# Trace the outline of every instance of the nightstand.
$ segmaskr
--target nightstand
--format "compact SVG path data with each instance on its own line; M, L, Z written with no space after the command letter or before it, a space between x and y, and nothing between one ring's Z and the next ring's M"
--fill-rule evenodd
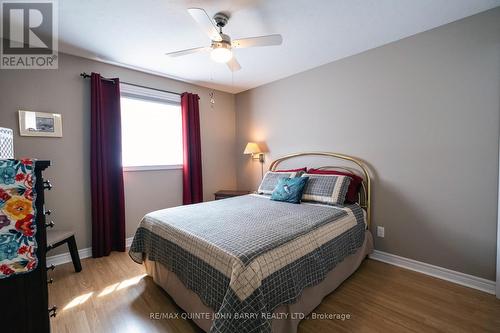
M245 191L227 190L220 190L215 193L214 192L215 200L217 200L239 196L246 195L251 193L251 191Z

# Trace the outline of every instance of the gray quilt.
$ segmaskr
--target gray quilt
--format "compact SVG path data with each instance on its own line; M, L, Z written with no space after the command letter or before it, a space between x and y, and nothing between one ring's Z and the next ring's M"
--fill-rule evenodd
M269 318L275 308L280 305L295 302L304 288L316 285L324 279L327 273L346 257L353 253L363 244L365 227L363 210L357 205L333 206L306 204L294 204L272 201L266 196L248 195L228 199L166 209L147 214L140 223L129 252L131 258L140 264L145 258L160 262L176 274L186 287L196 292L202 301L217 313L210 332L270 332L271 328Z

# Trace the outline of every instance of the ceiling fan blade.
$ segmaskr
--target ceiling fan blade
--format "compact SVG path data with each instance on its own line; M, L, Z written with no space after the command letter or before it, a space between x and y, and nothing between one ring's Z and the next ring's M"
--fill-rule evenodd
M166 53L167 56L172 57L177 57L191 54L204 51L210 49L210 47L200 47L196 48L186 49L184 50Z
M267 46L278 45L282 44L283 39L280 34L274 34L272 35L246 38L234 40L232 42L232 47L237 48L258 47L263 46Z
M211 40L216 41L221 41L222 38L215 25L213 20L209 17L205 10L201 8L188 8L189 13L198 24L207 34Z
M233 56L227 63L228 68L233 72L240 70L242 68L241 66L234 56L233 54Z

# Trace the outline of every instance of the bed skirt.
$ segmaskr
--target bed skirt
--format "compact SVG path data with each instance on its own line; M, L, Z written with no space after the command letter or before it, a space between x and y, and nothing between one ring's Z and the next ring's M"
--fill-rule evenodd
M296 314L308 315L321 303L322 299L333 291L346 279L357 270L363 260L373 249L373 238L370 232L366 231L364 243L355 253L347 257L330 272L322 282L312 287L306 288L296 303L282 305L275 309L273 318L281 318L272 320L272 333L296 333L299 322L302 318ZM167 292L181 309L190 314L202 313L211 315L200 318L193 318L193 321L202 329L206 332L210 332L214 311L203 303L197 294L186 288L176 275L159 262L150 261L146 259L144 262L147 274L153 277L154 282Z

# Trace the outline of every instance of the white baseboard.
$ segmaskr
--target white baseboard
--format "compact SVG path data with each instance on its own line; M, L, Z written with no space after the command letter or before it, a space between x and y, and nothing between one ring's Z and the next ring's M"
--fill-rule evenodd
M72 262L71 257L69 252L65 252L67 253L57 254L59 255L48 256L46 259L47 266L54 265L56 266L59 265L67 263ZM92 256L92 251L91 246L87 248L81 249L78 251L80 259L88 258ZM130 248L133 238L134 237L129 237L131 238L126 238L126 248Z
M49 255L46 259L47 266L54 265L56 266L67 263L72 261L71 257L69 252L66 252L61 254L50 256ZM85 248L78 251L80 259L87 258L92 256L92 252L90 246L89 248Z
M128 237L130 238L126 238L126 248L130 248L131 245L133 240L133 237Z
M375 250L369 257L372 259L376 260L435 277L468 287L480 290L494 295L496 286L495 281L493 281L448 269L392 254L377 250ZM53 264L57 266L62 264L71 262L71 257L69 252L61 254L47 257L47 265L49 266ZM81 259L92 257L91 247L78 250ZM126 239L126 248L130 248L133 238L132 237Z
M407 269L452 282L457 284L476 289L486 292L490 294L495 294L495 289L496 285L494 281L489 280L471 275L452 270L403 257L381 251L375 250L369 257L372 259L380 261Z

